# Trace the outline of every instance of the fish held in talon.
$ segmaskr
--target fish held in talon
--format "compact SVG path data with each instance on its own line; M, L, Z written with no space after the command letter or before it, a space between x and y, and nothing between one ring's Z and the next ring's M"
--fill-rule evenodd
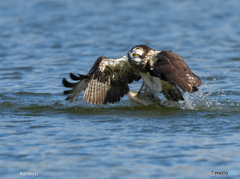
M98 57L87 75L78 74L77 76L70 73L70 78L78 82L74 83L68 82L64 77L62 81L64 86L71 89L63 92L64 94L69 95L65 100L70 100L74 105L82 91L84 91L82 101L96 105L119 102L124 95L127 94L134 95L135 93L131 92L128 94L129 90L129 83L143 79L142 85L138 92L141 97L142 100L144 98L140 94L144 94L146 96L150 96L153 100L158 101L158 94L163 93L167 100L176 101L183 101L184 99L180 89L186 92L192 93L198 91L197 87L201 86L202 82L198 76L194 74L183 59L178 55L170 51L157 51L145 45L137 45L130 50L127 55L120 58L114 59L103 56ZM131 100L133 97L130 97Z
M130 99L131 100L137 104L140 105L145 106L149 105L158 104L159 106L160 101L161 100L157 101L156 100L149 97L140 92L134 91L130 91L128 94L128 95Z

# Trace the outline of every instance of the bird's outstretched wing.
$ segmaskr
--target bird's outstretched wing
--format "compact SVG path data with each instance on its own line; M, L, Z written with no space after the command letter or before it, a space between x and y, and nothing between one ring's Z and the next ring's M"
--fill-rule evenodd
M180 87L183 91L191 92L195 92L199 89L196 88L202 84L202 82L198 76L194 74L183 59L178 55L170 51L161 51L156 57L157 59L150 73L152 76L159 77L162 81L162 87L163 87L162 91L166 98L173 101L184 100L181 93L177 87L176 86Z
M70 101L74 104L77 99L82 91L84 90L82 101L86 100L87 103L96 104L101 104L114 103L120 101L120 98L127 94L129 90L128 84L133 82L133 80L137 81L141 78L139 74L132 69L128 62L127 57L123 57L118 59L112 59L102 56L100 56L95 62L87 75L81 75L77 76L70 74L71 79L79 82L73 83L68 82L64 77L63 80L63 85L72 89L68 91L64 91L64 94L70 95L65 99Z

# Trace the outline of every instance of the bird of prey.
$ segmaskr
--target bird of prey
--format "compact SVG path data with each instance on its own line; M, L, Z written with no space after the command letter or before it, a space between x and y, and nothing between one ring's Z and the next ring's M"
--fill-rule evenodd
M78 74L77 76L70 73L71 79L77 81L76 83L70 83L64 77L62 82L64 86L72 89L64 92L64 94L69 95L65 100L70 100L74 104L83 90L84 92L82 100L95 105L119 102L122 97L129 92L129 84L135 81L139 81L142 77L143 83L139 91L149 97L156 99L159 93L163 93L167 100L177 101L184 100L183 96L179 88L186 92L196 92L202 83L199 77L193 73L184 60L178 55L170 51L157 51L145 45L137 45L130 50L127 55L117 59L113 59L102 56L98 57L87 75Z

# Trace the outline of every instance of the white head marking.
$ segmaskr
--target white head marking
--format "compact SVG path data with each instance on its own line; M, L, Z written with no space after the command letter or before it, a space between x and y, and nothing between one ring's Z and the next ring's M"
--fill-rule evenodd
M129 52L129 55L132 59L133 60L136 62L140 62L143 60L139 57L142 56L144 52L143 49L139 48L135 48L133 49Z

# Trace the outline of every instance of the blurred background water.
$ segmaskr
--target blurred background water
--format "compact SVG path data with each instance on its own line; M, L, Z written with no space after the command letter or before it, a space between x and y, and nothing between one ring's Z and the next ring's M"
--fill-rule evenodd
M239 9L240 1L236 0L227 1L223 0L193 1L187 0L179 1L175 0L165 1L160 0L104 1L90 0L86 1L68 0L9 0L0 2L0 135L0 177L5 178L20 178L20 172L39 172L37 177L44 178L201 178L211 178L210 171L240 171L240 131L240 88L239 84L240 78L239 72L240 64L240 13ZM171 50L183 57L194 73L202 79L203 83L198 93L192 95L185 93L185 103L172 104L163 99L164 107L151 106L145 107L135 107L129 104L129 99L125 96L120 103L103 106L92 106L79 101L73 106L65 100L63 93L64 88L61 83L63 76L68 78L69 72L86 74L98 56L103 55L108 57L115 58L125 55L132 47L140 44L145 44L156 50ZM131 90L139 90L141 81L130 85Z

